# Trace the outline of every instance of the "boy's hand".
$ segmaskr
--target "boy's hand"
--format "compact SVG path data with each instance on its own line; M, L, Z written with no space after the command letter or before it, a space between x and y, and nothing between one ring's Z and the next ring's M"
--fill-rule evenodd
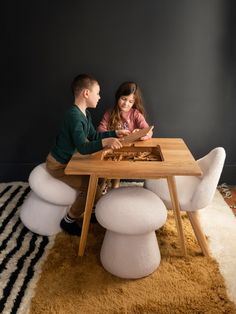
M110 137L111 138L106 138L102 139L102 146L105 147L114 149L118 149L122 147L122 143L120 142L118 138L114 138Z
M115 131L118 138L120 138L126 136L130 134L130 131L125 129L120 129L122 130L117 130Z

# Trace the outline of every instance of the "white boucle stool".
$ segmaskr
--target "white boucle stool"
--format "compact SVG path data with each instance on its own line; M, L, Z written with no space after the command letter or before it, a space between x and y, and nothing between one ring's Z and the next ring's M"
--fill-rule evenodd
M30 174L29 179L29 183L31 191L21 207L20 216L22 222L31 231L41 235L53 235L61 231L60 224L61 219L63 218L70 205L75 201L77 195L77 191L61 181L51 176L46 169L46 164L42 163L34 168Z
M141 187L121 187L110 191L99 200L96 206L95 212L97 220L103 227L107 229L104 238L100 254L101 262L104 268L109 272L119 277L132 279L144 277L152 273L160 265L160 253L155 231L165 223L167 216L167 211L165 205L157 195L150 191Z

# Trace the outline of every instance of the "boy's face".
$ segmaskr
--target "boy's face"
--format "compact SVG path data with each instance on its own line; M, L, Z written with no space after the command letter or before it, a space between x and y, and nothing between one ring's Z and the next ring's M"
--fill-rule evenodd
M91 88L92 89L88 90L87 105L88 108L96 108L98 102L101 97L100 96L100 85L99 87L98 83L94 83Z

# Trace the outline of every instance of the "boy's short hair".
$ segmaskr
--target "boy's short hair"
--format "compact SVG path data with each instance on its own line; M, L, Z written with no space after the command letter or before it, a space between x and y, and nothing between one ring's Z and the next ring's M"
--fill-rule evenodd
M95 78L90 75L86 74L81 74L77 76L73 79L73 81L71 85L72 92L75 97L79 95L82 91L84 89L91 89L91 87L95 84L93 83L98 83L98 82Z

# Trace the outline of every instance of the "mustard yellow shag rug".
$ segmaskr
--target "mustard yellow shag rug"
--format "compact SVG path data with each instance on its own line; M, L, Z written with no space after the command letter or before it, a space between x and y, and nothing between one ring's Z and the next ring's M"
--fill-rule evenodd
M149 314L204 313L236 313L235 306L227 297L223 278L220 274L215 260L203 257L193 234L187 217L183 214L185 234L187 243L188 258L181 257L174 219L171 212L169 212L167 222L157 233L162 258L159 268L150 276L136 280L127 280L118 278L105 271L100 262L99 254L105 231L99 224L91 225L86 250L84 257L77 257L79 238L66 235L62 233L57 235L54 246L45 263L31 305L30 314L82 314L99 313L123 314L144 313Z

